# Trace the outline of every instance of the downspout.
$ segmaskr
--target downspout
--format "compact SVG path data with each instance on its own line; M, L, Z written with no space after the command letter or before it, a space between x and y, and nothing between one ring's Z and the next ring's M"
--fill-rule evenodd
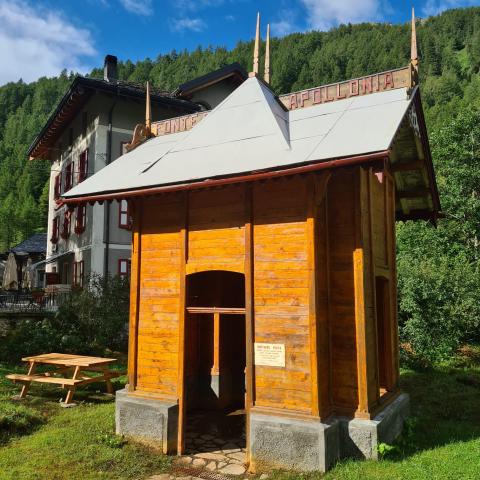
M108 274L109 256L110 232L110 202L106 202L105 205L106 210L105 233L105 244L104 267L104 278L106 278ZM108 124L107 147L106 166L110 164L112 160L112 148L113 126L113 112L117 102L115 99L109 111L108 118Z

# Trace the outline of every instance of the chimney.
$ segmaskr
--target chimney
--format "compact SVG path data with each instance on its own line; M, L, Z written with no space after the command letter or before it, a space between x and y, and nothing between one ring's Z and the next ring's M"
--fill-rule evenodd
M113 55L106 55L104 62L104 80L106 81L115 83L117 80L117 57Z

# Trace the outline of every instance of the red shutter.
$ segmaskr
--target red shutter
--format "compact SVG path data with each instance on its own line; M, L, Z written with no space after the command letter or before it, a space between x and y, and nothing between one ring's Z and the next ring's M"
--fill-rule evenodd
M88 170L88 149L85 150L85 151L80 154L79 161L79 165L78 184L87 178Z

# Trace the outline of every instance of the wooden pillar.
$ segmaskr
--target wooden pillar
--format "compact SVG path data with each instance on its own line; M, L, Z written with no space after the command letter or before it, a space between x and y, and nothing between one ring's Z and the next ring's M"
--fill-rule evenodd
M354 277L355 309L357 369L358 407L355 415L360 418L371 418L374 409L378 403L379 395L376 322L375 303L375 285L374 268L372 254L372 213L370 183L370 172L362 168L358 168L356 226L356 247L353 253Z
M385 192L386 200L385 205L387 216L387 223L388 247L387 251L388 257L390 274L389 289L389 325L390 327L389 336L391 356L390 361L390 374L387 386L387 391L398 391L399 369L398 321L397 290L396 248L395 221L395 203L396 199L394 179L386 169L385 174Z
M180 263L179 267L180 273L179 305L178 320L179 335L178 358L178 378L177 382L178 388L178 401L179 405L178 422L177 455L182 455L184 451L185 447L184 429L186 410L185 373L185 334L186 312L186 298L187 294L186 287L186 264L188 252L188 210L189 206L188 197L188 192L185 192L183 200L182 217L180 221Z
M135 391L137 380L138 335L138 328L140 309L141 262L142 213L143 200L139 199L134 203L132 203L133 209L133 233L132 238L131 271L129 333L128 358L128 391L132 392Z
M253 351L254 335L254 310L253 295L254 289L253 271L254 267L253 260L254 239L253 224L253 184L245 184L245 225L244 229L245 241L245 261L244 265L245 277L245 309L246 343L246 390L245 399L246 421L246 442L247 450L246 461L249 466L251 463L250 440L250 411L254 404L255 399L254 382L254 355Z
M216 311L213 315L213 325L214 329L213 342L213 365L211 371L211 375L220 375L220 313Z

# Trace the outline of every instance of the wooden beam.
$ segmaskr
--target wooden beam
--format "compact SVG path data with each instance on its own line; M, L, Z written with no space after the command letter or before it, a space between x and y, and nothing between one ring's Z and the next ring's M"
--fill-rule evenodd
M254 336L254 305L253 301L254 283L254 254L253 250L254 246L254 230L253 223L254 219L253 206L253 191L254 185L250 184L245 184L245 225L244 229L245 241L245 308L246 342L246 392L245 399L246 421L246 446L247 450L246 459L248 465L251 466L250 435L250 412L255 400L254 383L254 354L253 350Z
M391 166L391 169L392 173L420 170L424 169L425 166L423 161L418 160L404 163L396 163Z
M211 375L219 375L220 371L220 314L218 311L213 314L214 319L213 320L214 327L213 344L213 365L211 369Z
M141 251L143 199L139 199L134 205L133 233L132 240L131 269L130 304L129 336L128 357L128 391L132 392L136 390L137 376L138 336L138 329L140 310L140 296L141 274Z
M185 371L185 333L186 311L186 298L187 294L186 287L186 264L188 252L188 224L189 202L189 193L185 192L183 200L182 216L180 230L180 278L178 324L179 332L178 367L178 401L179 405L178 424L177 455L182 455L185 448L185 442L184 429L186 412Z
M319 371L317 340L317 306L318 301L317 290L317 250L316 239L317 211L316 207L317 203L316 198L316 180L315 175L310 175L307 181L308 200L307 213L307 248L309 277L308 281L309 297L309 326L310 348L311 404L311 415L318 417L320 409L319 400L318 369Z
M398 191L397 194L397 198L399 199L412 198L420 198L425 197L431 195L431 190L428 188L420 188L418 189L406 191Z

